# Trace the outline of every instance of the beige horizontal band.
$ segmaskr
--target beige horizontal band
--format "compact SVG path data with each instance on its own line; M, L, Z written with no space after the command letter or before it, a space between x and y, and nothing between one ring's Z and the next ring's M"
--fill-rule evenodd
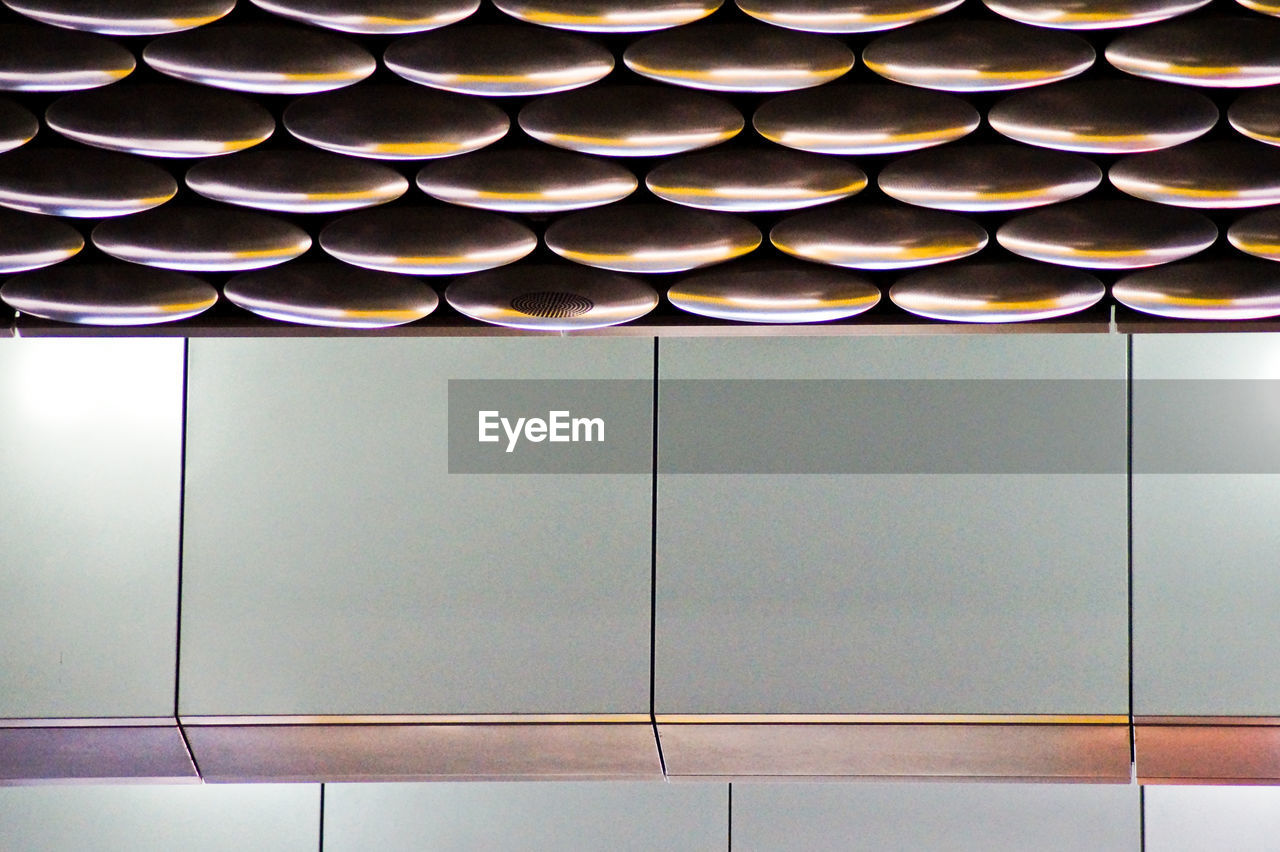
M960 714L709 714L705 715L657 714L656 721L660 724L951 724L1086 725L1129 725L1129 717L1125 715L996 715Z
M443 725L490 724L649 724L651 720L647 714L482 714L478 715L293 715L221 716L181 716L182 725L204 726L225 725L263 726L268 725Z

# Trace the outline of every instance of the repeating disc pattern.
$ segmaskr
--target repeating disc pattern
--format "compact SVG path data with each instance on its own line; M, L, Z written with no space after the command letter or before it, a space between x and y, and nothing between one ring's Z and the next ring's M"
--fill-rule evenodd
M1280 317L1280 4L1269 0L534 0L0 0L0 295L22 324L59 323L268 328L276 322L361 330L416 323L422 330L492 323L533 332L567 332L641 320L641 325L1004 322L1063 318L1107 328L1108 308L1176 321Z

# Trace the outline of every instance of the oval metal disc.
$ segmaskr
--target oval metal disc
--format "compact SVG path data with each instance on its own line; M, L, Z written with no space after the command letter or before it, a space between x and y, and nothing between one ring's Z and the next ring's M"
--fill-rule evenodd
M1267 261L1241 258L1233 260L1193 261L1145 270L1125 276L1113 285L1112 295L1124 305L1138 311L1164 317L1199 320L1246 320L1280 315L1280 265Z
M829 157L778 149L751 149L694 153L664 162L648 173L645 184L653 194L663 199L695 208L736 212L788 210L828 203L860 192L867 184L866 174L850 163Z
M249 0L255 5L274 14L313 25L346 32L380 35L421 32L464 20L479 9L479 0Z
M1109 177L1112 184L1129 195L1165 204L1187 207L1220 209L1262 206L1280 202L1280 150L1267 144L1238 140L1194 141L1174 148L1126 157L1111 167Z
M4 5L31 19L55 26L110 35L134 36L163 34L198 27L215 21L229 13L235 7L235 0L114 0L108 3L86 3L82 0L3 0Z
M1005 249L1033 260L1084 268L1117 269L1143 267L1166 263L1193 255L1209 247L1217 238L1217 227L1208 218L1192 211L1125 199L1070 202L1011 219L997 231L997 240Z
M754 113L753 126L763 137L785 147L824 154L865 155L909 151L949 142L971 133L980 123L979 113L969 104L952 94L888 84L836 85L779 95L763 103Z
M491 104L475 99L404 84L396 85L370 84L298 99L285 110L282 121L289 133L304 142L337 153L377 159L426 159L451 156L475 150L495 142L507 133L510 123L506 114Z
M926 88L960 92L1015 89L1045 84L1075 76L1087 70L1095 60L1094 49L1080 37L1069 33L1027 28L1011 21L963 21L927 23L880 36L863 50L863 59L868 68L887 79Z
M299 262L236 275L223 287L224 295L237 306L269 319L315 326L346 328L377 328L401 325L421 319L434 311L440 302L437 294L417 277L368 270L343 264Z
M770 231L770 240L780 251L809 261L857 269L878 270L909 268L951 261L974 254L988 244L988 234L982 227L961 216L921 208L872 204L836 205L788 217Z
M521 128L531 136L547 144L580 152L610 156L664 156L714 145L738 134L745 125L743 117L733 106L714 96L698 92L654 86L594 86L584 89L547 96L534 101L520 111L518 119Z
M998 263L973 263L942 266L910 273L893 284L889 292L890 299L900 308L916 315L939 320L990 323L1017 322L1060 317L1090 308L1105 296L1105 286L1091 274L1075 269L1021 261Z
M745 261L689 276L669 289L668 298L675 307L691 313L731 321L769 323L799 323L832 321L857 315L875 306L881 299L881 291L864 277L841 270L786 262L762 264Z
M962 211L1015 210L1063 201L1091 191L1101 182L1102 172L1096 165L1079 155L1009 144L994 144L932 149L911 155L890 164L879 173L879 185L885 193L903 202L931 208Z
M1067 82L1011 95L990 110L987 118L993 129L1010 138L1030 144L1059 150L1098 153L1130 153L1164 148L1194 139L1210 130L1217 123L1218 110L1211 100L1196 91L1145 80L1125 79L1100 79Z
M136 326L183 320L201 313L216 304L218 293L210 284L184 273L125 263L99 263L95 264L60 265L23 273L9 279L0 290L0 299L18 311L42 318L69 323L106 326Z
M694 210L670 204L645 203L603 207L570 215L551 224L543 235L546 245L557 254L577 263L613 271L640 273L681 272L743 256L755 250L762 241L761 233L752 223L731 214Z
M28 212L82 218L90 218L126 215L158 206L172 198L177 192L177 184L167 172L151 164L128 155L92 149L38 149L22 148L0 156L0 205Z
M1139 26L1178 16L1206 5L1211 0L983 0L984 5L996 13L1021 23L1058 29L1087 30Z
M854 66L855 56L845 44L828 36L790 31L758 24L707 24L662 32L642 38L628 47L623 54L624 63L636 73L662 82L699 89L741 92L777 92L817 86L842 76Z
M172 77L219 88L270 94L303 94L331 90L351 85L369 76L376 68L376 60L362 48L339 36L305 27L268 24L236 24L203 28L160 37L146 46L142 57L151 68Z
M35 115L12 101L0 99L0 152L11 150L25 144L35 137L39 129L39 122Z
M630 277L579 267L544 264L523 264L457 279L448 286L445 297L451 307L468 317L500 326L543 331L570 331L610 326L634 320L652 311L658 304L658 296L649 285Z
M36 25L0 24L0 89L15 91L41 91L46 92L69 91L92 88L113 83L131 74L137 65L133 54L125 48L99 36Z
M1280 90L1272 88L1264 88L1241 95L1228 109L1228 120L1232 127L1242 134L1271 145L1280 145Z
M608 204L630 195L639 186L635 175L615 163L567 151L541 148L516 150L489 150L436 162L424 167L417 176L417 184L426 194L448 203L507 212L542 213L580 209Z
M614 33L644 32L683 25L707 16L720 7L724 0L647 0L643 4L631 0L493 0L493 5L503 12L517 19L544 26L588 32Z
M0 273L12 273L49 266L71 258L82 250L85 243L79 232L65 223L54 218L0 209Z
M611 72L614 66L613 55L600 45L579 36L519 24L452 27L447 30L406 38L392 44L384 53L384 62L391 71L415 83L458 93L486 96L530 96L573 89L598 81Z
M736 5L745 13L775 26L811 32L832 33L856 33L877 31L900 27L944 13L960 5L962 0L753 0L752 0L736 0Z
M1280 40L1280 22L1264 18L1232 17L1175 21L1148 28L1115 39L1105 50L1106 60L1117 69L1135 75L1173 83L1211 87L1250 87L1280 83L1280 52L1275 49Z
M251 150L225 158L198 163L187 172L186 183L193 191L212 200L254 208L293 213L324 213L350 210L382 204L398 198L408 190L409 183L403 176L386 166L316 150Z
M381 271L419 275L459 274L484 270L514 262L532 252L537 245L536 236L524 226L497 214L455 207L381 209L362 211L340 218L324 228L319 237L320 246L330 255L353 265Z
M200 157L226 154L256 145L270 137L275 129L275 120L265 108L239 95L196 85L163 83L138 85L124 84L66 95L50 106L45 113L46 124L63 136L93 146L156 157Z
M1238 249L1248 254L1274 261L1280 261L1280 209L1270 208L1243 217L1230 226L1227 235L1229 242Z
M298 226L264 215L242 210L222 208L167 207L101 223L92 230L91 239L100 250L118 259L151 266L187 271L238 271L275 265L297 257L311 247L311 238Z

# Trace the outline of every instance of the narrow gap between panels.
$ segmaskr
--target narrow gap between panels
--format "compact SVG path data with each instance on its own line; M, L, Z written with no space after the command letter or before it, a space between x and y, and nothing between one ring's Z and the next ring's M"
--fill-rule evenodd
M728 785L728 800L727 841L727 849L731 852L733 847L732 834L733 820L732 816L733 802L733 785L731 781Z
M186 730L181 724L179 715L180 697L181 626L182 612L183 568L185 517L185 498L187 447L189 359L190 338L183 338L182 371L180 413L180 437L177 558L177 585L175 619L175 658L173 715L186 750L198 777L203 777L188 738Z
M652 451L651 462L651 585L650 608L650 651L649 712L662 773L666 778L667 772L661 741L656 721L656 657L657 585L658 465L658 427L659 338L655 336L653 341Z
M319 852L324 852L324 831L325 809L325 784L321 782L319 793L319 828L318 835L319 847Z
M1128 620L1128 705L1130 752L1131 765L1136 769L1136 733L1134 715L1134 582L1133 559L1134 545L1133 522L1133 475L1134 443L1133 429L1134 415L1134 381L1133 334L1126 335L1126 505L1126 549Z

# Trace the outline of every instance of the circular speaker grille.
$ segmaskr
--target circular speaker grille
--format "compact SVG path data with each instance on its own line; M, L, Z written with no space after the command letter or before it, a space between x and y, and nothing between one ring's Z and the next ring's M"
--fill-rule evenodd
M573 293L546 291L521 294L510 302L512 308L528 316L551 319L562 319L580 316L590 311L595 306L591 300Z

